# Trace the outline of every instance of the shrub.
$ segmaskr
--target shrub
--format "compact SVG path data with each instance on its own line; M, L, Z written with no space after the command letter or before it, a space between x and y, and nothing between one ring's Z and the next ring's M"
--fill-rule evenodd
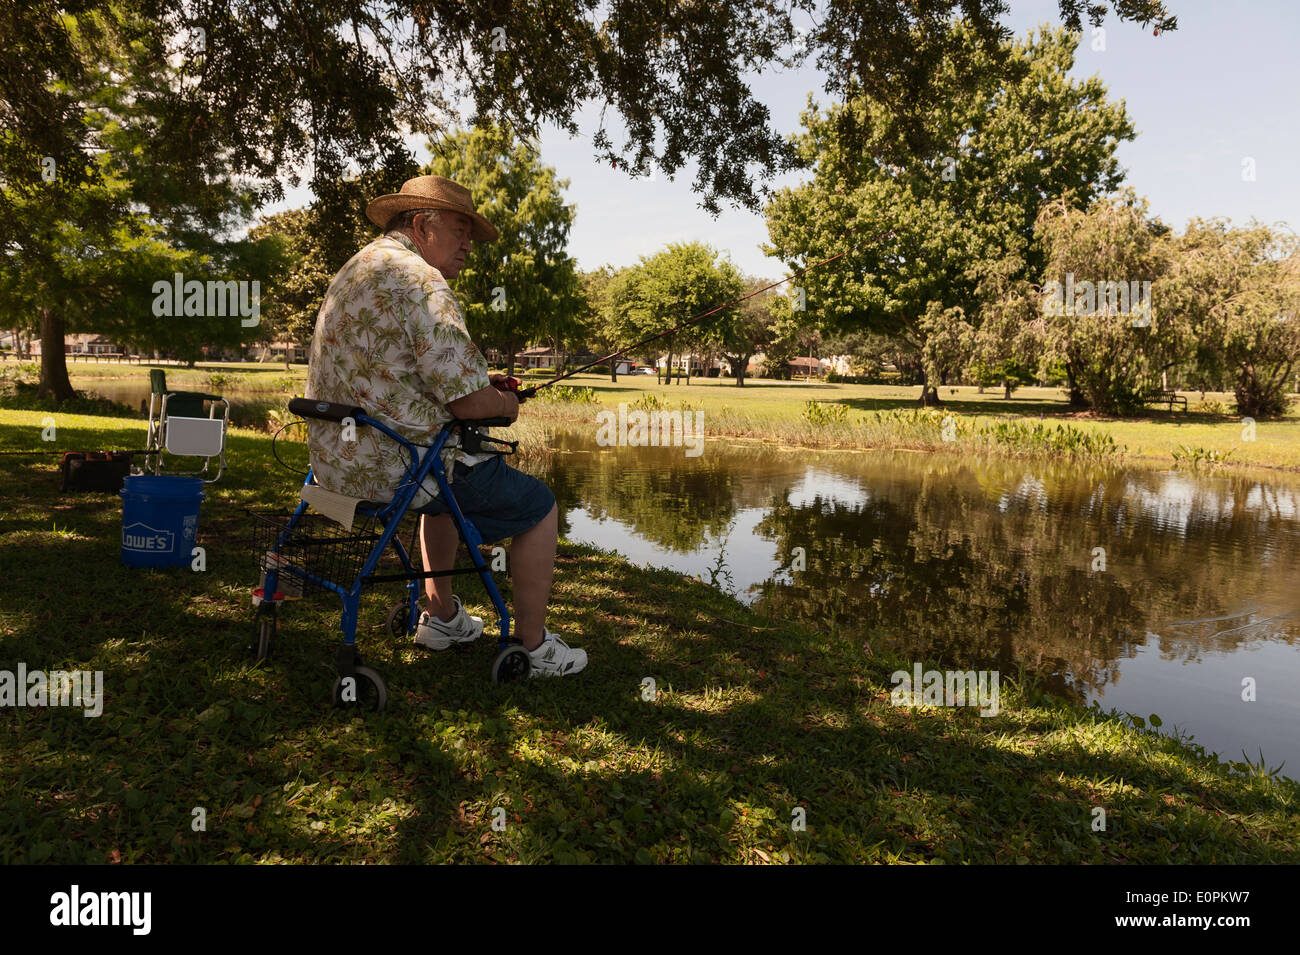
M669 406L669 401L658 394L653 392L647 392L640 398L633 402L629 403L629 408L644 411L667 410Z
M1181 445L1170 453L1177 467L1186 467L1196 470L1203 463L1211 467L1225 464L1233 453L1232 449L1225 451L1212 450L1206 448Z
M224 389L229 388L238 383L239 379L238 375L218 372L213 372L208 375L206 379L206 387L209 392L214 393L219 393Z
M541 390L534 400L542 400L555 403L567 402L584 404L597 402L597 397L594 389L590 387L580 387L561 385L557 385Z
M1034 451L1046 451L1053 454L1087 458L1102 458L1118 454L1120 450L1110 433L1086 431L1067 424L1049 425L1039 422L1002 421L980 427L980 433L993 443L1008 447Z
M806 401L804 411L804 418L813 426L836 425L848 423L848 407L841 404L830 404L813 401Z

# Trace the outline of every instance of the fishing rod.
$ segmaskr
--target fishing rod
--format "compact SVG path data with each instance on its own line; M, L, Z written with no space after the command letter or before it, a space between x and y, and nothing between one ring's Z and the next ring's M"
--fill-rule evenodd
M806 267L784 279L775 282L728 302L721 304L674 327L650 336L643 340L569 371L541 384L520 390L518 379L507 378L502 389L515 393L520 402L533 397L542 389L556 384L572 376L677 332L723 310L761 293L793 280L814 269L823 266L856 250L856 245L835 255ZM894 234L895 230L891 228L872 236L865 245Z
M24 450L4 451L0 451L0 455L6 456L15 455L63 455L69 453L85 453L83 452L73 452L66 450L36 450L28 451ZM141 450L115 450L99 452L105 454L125 454L129 455L153 453L156 449L145 449Z

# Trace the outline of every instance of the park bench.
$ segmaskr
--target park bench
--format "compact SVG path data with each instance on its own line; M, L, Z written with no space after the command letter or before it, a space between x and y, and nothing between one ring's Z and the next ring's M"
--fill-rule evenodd
M1172 412L1174 405L1178 402L1185 413L1188 410L1187 399L1173 391L1164 391L1152 400L1158 403L1167 403L1168 410Z

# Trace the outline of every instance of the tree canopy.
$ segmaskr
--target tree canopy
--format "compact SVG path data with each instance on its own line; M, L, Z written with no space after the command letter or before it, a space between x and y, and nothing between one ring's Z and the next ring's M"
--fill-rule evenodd
M612 279L606 291L607 320L615 338L625 346L655 334L666 333L716 306L741 296L744 291L744 279L734 264L703 243L671 243L662 251L652 256L643 256L638 265L622 271ZM682 330L668 334L644 354L655 355L667 351L669 372L674 356L712 343L716 347L741 315L733 309L725 309Z
M778 254L794 268L853 247L843 264L809 273L803 281L810 320L836 331L869 331L896 337L922 359L929 379L940 374L940 349L925 349L931 338L959 339L978 323L980 306L994 299L1007 281L1038 275L1044 259L1033 230L1041 203L1064 196L1079 206L1116 188L1123 175L1113 154L1119 143L1135 134L1122 104L1111 103L1099 78L1077 81L1068 77L1077 43L1075 34L1048 30L1004 46L1001 53L1013 68L1012 82L990 68L981 71L982 81L966 89L960 69L985 58L976 30L959 26L953 34L965 44L965 57L943 62L934 80L947 90L947 99L933 105L926 122L937 132L922 152L912 152L889 121L890 104L864 95L823 112L810 106L797 144L814 171L811 181L779 192L767 208L771 253ZM839 117L851 113L868 130L865 149L841 137Z
M83 127L87 93L106 80L97 71L113 50L130 60L115 82L126 81L153 134L148 160L169 187L182 191L230 168L256 181L261 198L278 199L294 171L310 164L313 187L346 178L350 171L385 169L396 183L409 163L402 132L437 136L461 120L460 101L473 103L468 125L491 120L527 133L545 121L576 134L575 113L590 101L602 106L602 123L593 143L601 157L641 175L652 163L670 175L694 158L703 208L716 213L722 200L758 207L753 167L765 178L792 167L797 157L750 91L745 74L814 60L826 75L825 92L842 100L862 94L891 107L890 128L912 142L926 137L927 116L947 95L948 81L935 77L937 64L952 61L959 82L975 84L1011 69L1002 53L1007 5L1001 0L781 0L757 5L745 0L557 0L544 6L450 0L326 0L302 5L273 0L37 0L7 7L7 41L0 55L0 170L29 179L43 157L52 156L75 176L89 175L96 146ZM1176 20L1160 0L1114 0L1115 16L1162 31L1176 29ZM1108 8L1081 0L1058 0L1064 24L1102 23ZM603 118L609 108L621 116L627 141L616 149ZM170 62L182 73L179 82L144 82ZM963 17L976 44L957 40L952 27Z

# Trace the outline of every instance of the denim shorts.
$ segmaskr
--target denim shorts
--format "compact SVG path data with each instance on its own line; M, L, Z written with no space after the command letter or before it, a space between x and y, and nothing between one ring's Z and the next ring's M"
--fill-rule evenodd
M475 526L485 544L492 544L522 533L541 522L555 504L554 495L544 483L505 464L499 455L471 467L459 462L455 464L451 489L462 512ZM449 513L446 503L440 495L417 511L434 516Z

